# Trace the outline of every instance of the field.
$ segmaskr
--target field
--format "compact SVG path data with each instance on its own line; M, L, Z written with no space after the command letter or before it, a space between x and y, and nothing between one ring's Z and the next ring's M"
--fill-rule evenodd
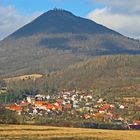
M43 126L25 125L0 125L0 140L139 140L140 136L140 131L129 131L111 130L88 129L74 128L55 127Z
M42 77L44 75L38 74L31 74L29 75L24 75L10 78L3 79L7 82L14 81L24 80L27 80L32 79L30 80L35 80Z

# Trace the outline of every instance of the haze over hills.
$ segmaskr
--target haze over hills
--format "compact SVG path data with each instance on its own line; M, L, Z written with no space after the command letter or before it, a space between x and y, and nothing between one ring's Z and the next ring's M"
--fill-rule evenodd
M114 31L92 21L84 18L78 17L69 12L64 10L55 9L47 12L43 14L33 21L15 32L0 42L0 76L8 76L21 74L36 73L46 73L61 70L66 68L70 65L80 62L86 59L101 55L129 54L140 54L140 41L128 38Z

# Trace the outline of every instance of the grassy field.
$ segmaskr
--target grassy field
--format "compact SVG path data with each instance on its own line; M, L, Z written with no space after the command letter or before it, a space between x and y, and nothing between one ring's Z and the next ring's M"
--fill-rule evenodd
M3 79L7 82L13 81L26 80L30 80L28 79L35 80L40 78L44 75L38 74L32 74L28 75L24 75L10 78Z
M140 138L140 131L127 131L109 130L103 130L89 129L71 128L57 127L41 126L23 125L0 125L0 140L139 140Z

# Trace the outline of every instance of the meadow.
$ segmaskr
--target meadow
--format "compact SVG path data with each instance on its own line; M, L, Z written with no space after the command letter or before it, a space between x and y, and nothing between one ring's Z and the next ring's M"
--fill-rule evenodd
M106 130L94 129L76 128L55 127L45 126L27 125L0 125L0 140L139 140L140 136L140 131L124 130Z

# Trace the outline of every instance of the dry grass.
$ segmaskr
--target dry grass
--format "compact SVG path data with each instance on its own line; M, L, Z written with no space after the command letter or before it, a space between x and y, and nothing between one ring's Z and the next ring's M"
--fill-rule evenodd
M42 77L44 75L38 74L31 74L29 75L24 75L10 78L6 78L5 81L8 82L13 81L26 80L30 79L35 80Z
M42 126L24 125L0 125L0 140L139 140L140 136L140 132L138 131L128 131L104 130L88 129L72 128L56 127Z

